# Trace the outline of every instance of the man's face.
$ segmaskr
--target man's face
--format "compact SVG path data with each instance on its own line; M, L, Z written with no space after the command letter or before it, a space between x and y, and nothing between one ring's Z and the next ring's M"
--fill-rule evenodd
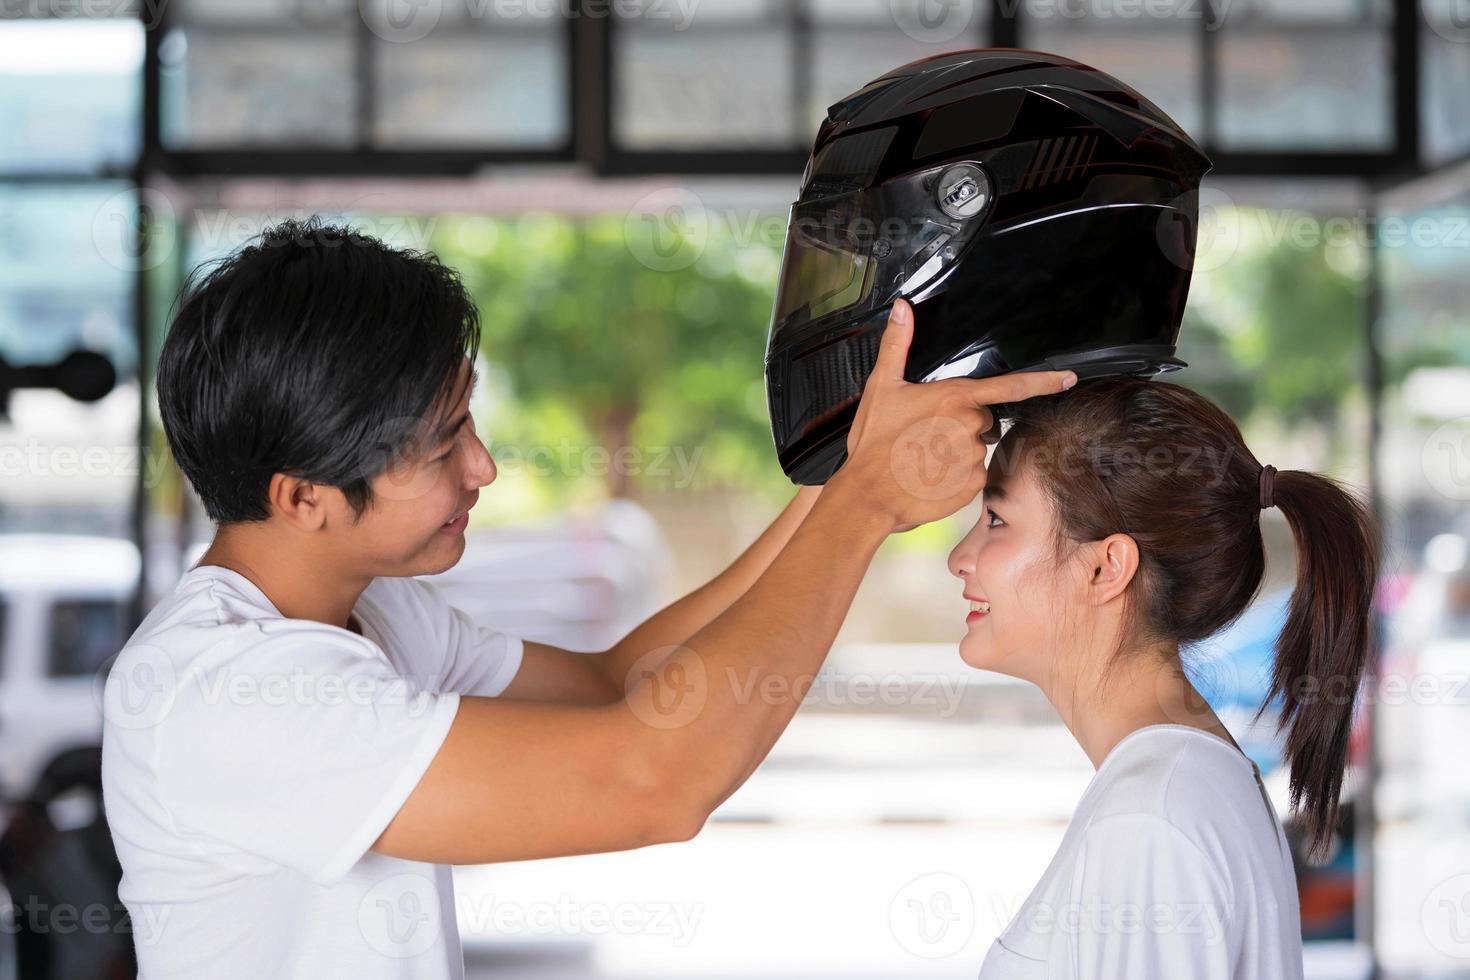
M350 560L355 570L375 576L433 575L455 565L463 553L468 512L478 500L478 489L493 482L498 474L492 456L477 434L469 410L473 376L471 361L465 358L452 391L459 396L451 408L433 407L415 430L415 436L386 470L373 478L374 501L355 525L338 520L332 548Z

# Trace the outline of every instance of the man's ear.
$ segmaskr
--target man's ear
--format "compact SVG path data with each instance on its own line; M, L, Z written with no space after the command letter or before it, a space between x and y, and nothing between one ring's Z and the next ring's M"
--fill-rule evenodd
M1139 550L1135 540L1127 534L1115 533L1094 544L1091 552L1088 585L1088 601L1094 605L1103 605L1124 591L1136 573L1139 562Z
M327 517L327 496L329 489L300 478L276 472L271 478L268 490L268 503L279 518L300 531L314 531L323 526Z

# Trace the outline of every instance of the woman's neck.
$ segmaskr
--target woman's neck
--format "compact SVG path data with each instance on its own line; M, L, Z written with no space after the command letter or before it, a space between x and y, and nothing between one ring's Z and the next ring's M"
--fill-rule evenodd
M1175 724L1198 728L1236 745L1227 729L1181 671L1176 650L1127 651L1109 676L1104 677L1100 666L1087 672L1067 671L1038 683L1096 770L1120 740L1139 728L1157 724ZM1084 662L1097 663L1096 657L1088 657Z

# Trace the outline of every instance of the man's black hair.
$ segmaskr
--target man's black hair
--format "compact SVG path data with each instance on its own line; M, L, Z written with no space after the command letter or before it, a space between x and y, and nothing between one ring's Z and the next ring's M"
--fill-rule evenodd
M464 356L474 357L480 342L479 314L457 275L430 253L391 247L372 237L315 218L281 221L211 268L197 267L186 284L157 365L157 394L162 422L173 457L198 494L210 518L221 524L267 520L267 486L276 472L339 488L358 519L373 502L371 483L414 438L416 423L438 404L435 422L459 397L453 389Z

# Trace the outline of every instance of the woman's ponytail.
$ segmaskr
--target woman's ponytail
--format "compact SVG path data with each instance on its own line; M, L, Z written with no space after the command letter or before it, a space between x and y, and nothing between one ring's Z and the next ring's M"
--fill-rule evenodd
M1279 696L1283 699L1277 732L1286 731L1285 754L1290 767L1290 805L1305 817L1309 854L1325 853L1335 822L1355 705L1370 647L1373 600L1381 561L1380 523L1367 506L1330 477L1305 471L1262 468L1260 504L1280 507L1292 530L1297 553L1297 575L1284 626L1276 643L1270 690L1258 716Z

